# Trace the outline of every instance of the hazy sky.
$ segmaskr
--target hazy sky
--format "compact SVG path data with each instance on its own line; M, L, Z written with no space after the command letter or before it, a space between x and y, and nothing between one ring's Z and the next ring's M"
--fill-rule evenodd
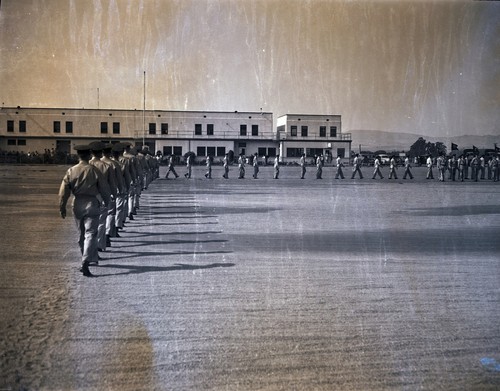
M6 106L97 108L104 108L143 109L144 70L146 74L146 108L163 110L270 111L277 117L287 113L342 114L343 130L370 129L407 132L433 136L500 134L500 2L478 1L349 1L304 0L0 0L0 101Z

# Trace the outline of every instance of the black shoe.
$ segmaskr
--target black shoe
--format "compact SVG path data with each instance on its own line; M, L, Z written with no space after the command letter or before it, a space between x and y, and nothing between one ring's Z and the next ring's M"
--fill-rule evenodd
M119 231L116 232L114 237L120 238L122 236L117 232Z
M99 264L99 262L97 261L90 261L89 264L90 265L98 266ZM99 259L101 259L100 257Z
M80 271L84 276L88 277L92 277L94 276L90 271L88 267L88 264L85 264L81 266Z
M104 249L98 248L99 253L100 252L104 252L106 250Z
M130 220L134 220L133 214L131 212L128 217L129 217Z
M106 245L107 247L111 247L111 241L109 235L106 235Z

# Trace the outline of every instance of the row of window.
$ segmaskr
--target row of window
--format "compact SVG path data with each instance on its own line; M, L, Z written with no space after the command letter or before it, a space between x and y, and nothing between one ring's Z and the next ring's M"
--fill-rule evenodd
M10 146L17 146L15 145L22 146L26 146L26 139L7 139L7 145Z
M327 137L327 126L320 126L319 129L319 137ZM329 129L329 133L330 137L337 137L337 126L330 126ZM302 126L301 127L301 136L303 137L307 137L308 135L308 130L309 132L308 126L304 125ZM297 136L298 134L298 126L294 125L291 125L290 132L291 130L291 136Z

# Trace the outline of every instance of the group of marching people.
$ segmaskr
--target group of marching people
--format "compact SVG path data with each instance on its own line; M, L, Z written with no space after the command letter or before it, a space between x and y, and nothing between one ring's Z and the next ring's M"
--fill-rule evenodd
M93 276L89 269L89 265L97 265L100 259L98 251L105 251L107 247L111 246L111 238L120 236L119 231L123 229L127 219L133 220L139 208L141 194L159 174L159 162L149 151L147 147L134 147L129 143L106 144L97 141L86 145L78 145L74 147L79 158L79 163L67 170L61 184L59 193L60 203L60 213L62 218L66 218L66 207L69 196L74 195L73 212L79 233L79 245L82 256L82 265L80 269L84 276L89 277Z

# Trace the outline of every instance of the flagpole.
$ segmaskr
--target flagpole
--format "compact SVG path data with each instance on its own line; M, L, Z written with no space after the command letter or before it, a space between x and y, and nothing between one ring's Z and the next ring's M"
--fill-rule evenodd
M145 118L146 100L146 71L144 71L143 76L144 81L143 90L144 97L143 98L143 148L145 145L145 139L146 131Z

